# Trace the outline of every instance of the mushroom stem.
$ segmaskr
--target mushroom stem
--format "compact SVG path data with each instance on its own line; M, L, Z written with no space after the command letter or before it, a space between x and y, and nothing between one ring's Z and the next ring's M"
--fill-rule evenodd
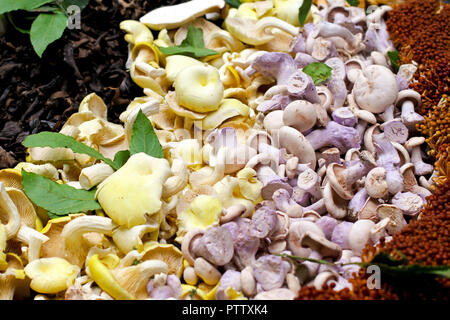
M424 117L414 111L414 105L413 101L409 100L405 100L402 104L401 109L401 118L404 124L410 129L414 129L416 124L424 120Z
M82 169L79 178L80 185L86 190L88 190L95 186L99 184L108 177L114 173L114 170L108 165L104 163L99 163Z
M414 165L415 169L415 174L418 175L424 175L432 173L434 168L433 166L424 162L422 158L422 153L420 147L421 146L416 146L412 148L411 153L411 161Z
M0 212L2 216L5 212L7 216L2 218L3 221L7 221L8 222L4 225L6 233L6 238L9 239L13 238L17 233L21 225L21 218L18 210L16 206L7 192L3 182L0 182Z
M275 191L279 189L284 189L290 194L292 194L292 187L286 182L286 178L282 178L275 173L269 166L260 166L257 170L257 178L264 184L261 190L261 194L264 200L271 199Z
M22 242L26 243L28 246L28 261L30 262L34 260L39 259L42 243L46 242L50 238L32 228L22 225L17 234L17 239Z

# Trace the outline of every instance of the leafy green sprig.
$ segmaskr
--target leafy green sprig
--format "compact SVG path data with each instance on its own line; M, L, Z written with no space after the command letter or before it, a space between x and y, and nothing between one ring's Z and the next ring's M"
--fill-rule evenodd
M130 150L122 150L115 154L114 161L105 157L99 152L83 143L77 141L71 137L59 133L51 132L43 132L31 135L24 139L22 144L27 147L36 147L69 148L75 153L86 154L93 158L104 162L116 170L123 166L131 155L142 152L154 157L163 158L164 154L161 146L150 121L140 109L133 126L130 144ZM68 214L100 209L102 208L95 199L95 194L96 190L80 190L65 184L60 184L42 176L22 170L22 185L25 192L32 202L48 211L48 215L52 218L63 216Z
M41 58L48 45L60 38L67 26L69 17L67 11L70 6L75 5L79 7L81 12L87 5L90 0L2 0L0 7L0 15L5 14L12 26L20 32L29 34L31 43L37 55ZM27 11L29 16L25 18L33 20L30 31L19 27L15 24L12 13L19 10ZM32 14L39 13L36 17Z

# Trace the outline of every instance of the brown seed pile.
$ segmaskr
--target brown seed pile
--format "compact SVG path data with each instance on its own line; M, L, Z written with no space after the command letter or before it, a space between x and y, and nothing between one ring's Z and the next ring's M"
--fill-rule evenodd
M415 81L411 84L411 88L422 94L422 104L418 111L425 116L425 121L417 127L427 138L427 142L430 148L428 154L436 159L435 165L438 175L435 182L439 185L447 181L450 144L450 115L448 103L448 97L450 78L450 37L448 32L450 24L450 5L437 0L411 0L395 6L390 13L386 23L394 43L399 50L402 63L409 63L414 60L418 65L418 70L415 75Z
M384 251L395 257L406 256L409 264L434 265L450 265L450 179L448 179L450 172L450 139L448 95L450 78L450 68L449 64L450 46L448 31L450 20L450 5L434 0L410 0L394 6L387 20L388 29L395 45L399 49L401 63L410 63L414 60L419 65L411 88L422 94L422 105L420 111L426 118L417 128L427 137L427 143L430 148L429 155L436 159L435 166L438 176L434 178L433 193L427 200L418 220L413 220L389 242L382 241L377 247L367 246L362 256L363 262L369 262L377 252ZM385 279L380 290L370 290L367 286L368 275L362 270L350 280L353 286L352 290L347 289L335 291L330 287L320 290L310 286L301 288L297 300L332 300L431 299L450 299L450 280L428 278L419 282L417 278L401 279Z
M302 287L296 300L398 300L399 298L397 294L393 292L389 284L385 282L382 282L381 289L369 289L367 282L368 274L366 274L364 269L361 269L358 275L353 275L355 276L348 281L352 284L352 290L346 288L339 291L332 290L334 286L326 287L322 290L318 290L313 286L308 286Z
M450 67L449 63L450 53L450 37L448 33L450 22L450 4L446 4L438 0L410 0L395 6L390 13L386 22L391 37L395 45L400 50L401 63L409 63L412 61L418 62L418 71L415 75L416 82L410 86L421 94L423 102L419 112L425 114L436 105L449 90L450 76Z

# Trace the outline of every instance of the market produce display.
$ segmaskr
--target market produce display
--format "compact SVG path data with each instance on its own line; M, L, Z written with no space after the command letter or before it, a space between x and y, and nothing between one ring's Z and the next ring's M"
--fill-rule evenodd
M113 121L103 98L89 92L57 132L41 131L27 136L22 143L27 149L26 161L0 171L0 290L1 299L78 300L181 299L185 300L358 299L449 298L448 123L448 5L435 1L321 1L275 0L252 1L194 0L170 6L162 6L134 19L119 23L129 50L125 69L141 91ZM368 269L376 265L386 276L377 288L370 287ZM415 291L402 285L405 277L415 277ZM414 36L419 26L409 18L418 16L422 37Z

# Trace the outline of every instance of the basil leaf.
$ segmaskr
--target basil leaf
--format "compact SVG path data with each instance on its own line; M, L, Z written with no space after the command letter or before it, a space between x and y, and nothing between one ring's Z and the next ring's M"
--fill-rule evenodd
M126 163L130 156L130 151L128 150L122 150L118 152L117 152L114 157L114 162L119 168L123 166Z
M312 0L303 0L303 2L300 8L299 9L298 19L299 19L300 26L303 27L307 18L309 12L312 4Z
M387 54L390 60L391 65L396 74L397 73L399 69L399 62L400 64L399 57L399 52L397 51L388 51Z
M134 123L133 122L132 137L130 143L130 154L132 155L138 153L143 152L151 156L158 158L164 158L164 155L162 147L155 133L152 125L150 121L144 113L140 109L139 112Z
M57 216L66 214L84 212L90 210L101 209L100 205L95 199L95 194L96 190L89 191L77 189L67 185L57 183L40 175L22 170L22 183L23 189L26 194L36 205L45 209Z
M58 11L54 13L42 13L36 18L32 24L30 31L30 39L33 47L38 56L41 57L48 45L61 37L67 25L67 17L62 11Z
M348 3L352 6L358 6L359 4L359 0L347 0L347 4Z
M206 48L205 49L203 37L203 32L200 28L196 28L191 23L188 28L187 36L186 37L179 46L162 47L158 47L161 52L166 55L171 55L178 54L191 56L197 58L202 57L219 54L217 51Z
M3 0L1 1L0 10L0 14L7 12L18 10L31 10L41 6L48 3L53 2L53 0Z
M303 72L309 75L312 79L315 85L318 85L327 80L331 77L333 69L327 65L323 63L319 62L313 62L302 69Z
M241 4L240 0L225 0L226 3L230 5L230 7L236 8L240 8L239 7Z
M100 153L94 149L82 143L77 141L71 137L64 135L60 133L44 131L40 133L27 136L22 143L25 147L40 147L63 148L70 148L73 152L82 154L86 154L96 159L102 160L116 170L120 168L113 162L113 161L105 157Z

